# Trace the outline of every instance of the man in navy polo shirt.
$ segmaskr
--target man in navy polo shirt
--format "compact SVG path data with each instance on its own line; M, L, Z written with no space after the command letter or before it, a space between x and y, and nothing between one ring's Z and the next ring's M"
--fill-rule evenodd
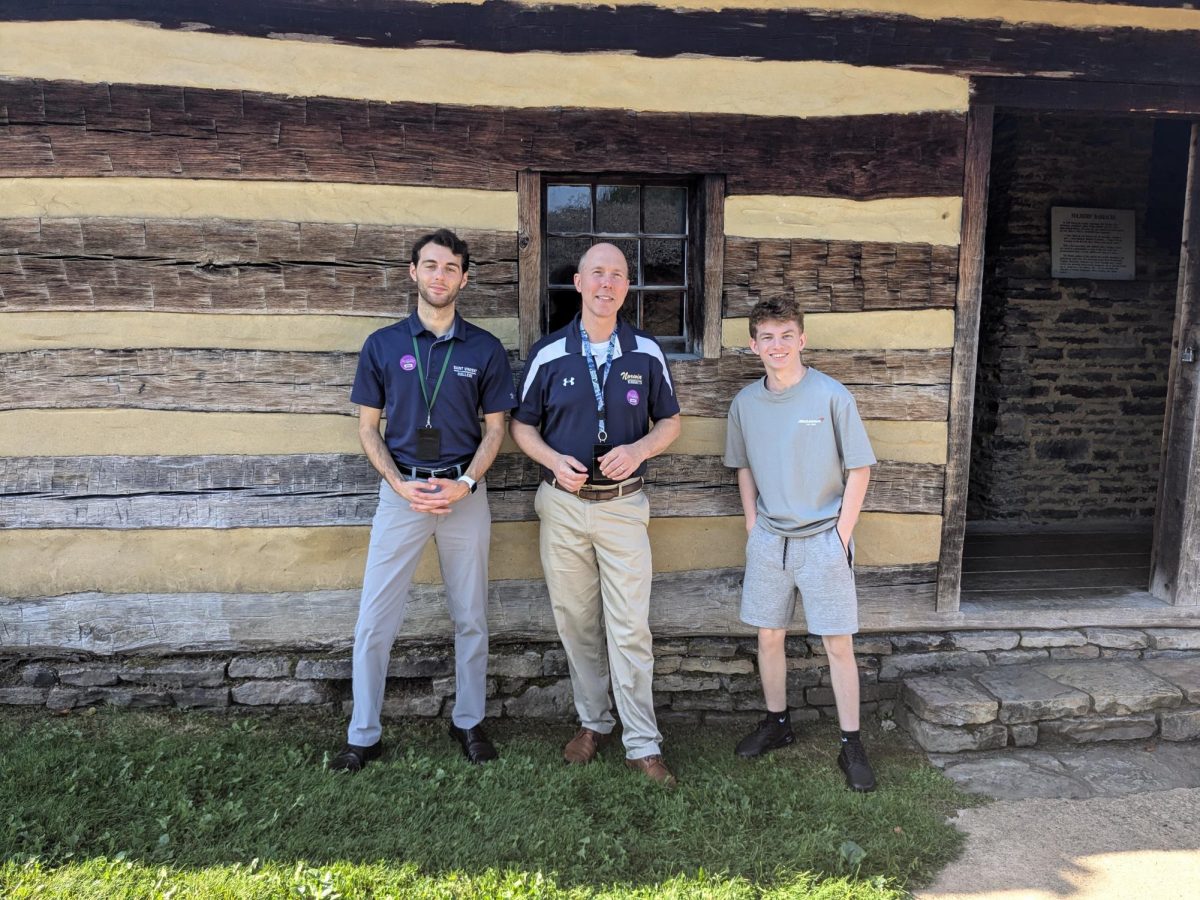
M581 727L562 752L567 763L590 763L615 726L609 698L610 683L622 723L627 766L669 786L676 782L663 760L652 695L653 658L648 616L652 569L648 534L649 504L642 487L646 460L664 451L680 432L679 410L664 354L654 338L617 319L629 289L627 262L617 246L597 243L581 258L574 282L582 300L580 316L533 346L521 386L521 403L511 422L512 437L524 452L541 465L543 481L534 500L540 520L540 553L556 623L566 653Z
M353 653L353 712L346 745L330 764L332 769L356 772L382 753L380 715L391 648L402 623L413 575L429 538L435 538L450 613L455 626L456 696L450 731L472 763L496 759L496 751L483 730L488 639L486 611L490 517L483 478L501 446L506 413L515 406L512 372L503 346L493 335L465 321L456 311L456 297L468 281L469 253L467 243L445 229L420 238L413 246L409 273L419 292L416 311L405 320L370 334L362 349L350 400L359 405L359 436L366 455L382 477L379 504L373 521ZM382 437L378 426L386 410L386 427ZM482 409L485 424L481 433L478 415Z

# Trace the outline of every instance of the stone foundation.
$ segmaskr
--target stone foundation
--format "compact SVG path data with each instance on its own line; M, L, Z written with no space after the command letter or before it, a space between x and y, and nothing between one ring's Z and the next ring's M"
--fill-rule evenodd
M162 658L25 658L0 663L0 704L38 706L58 711L102 705L121 707L175 707L192 709L266 711L285 706L320 706L349 712L351 663L348 655L274 653ZM999 674L1017 664L1109 658L1135 660L1191 658L1200 650L1200 629L1148 629L1083 628L1066 630L967 631L923 634L867 634L856 637L864 714L887 718L893 716L904 679L960 670L990 670ZM763 712L754 638L699 637L656 642L655 698L662 724L740 721L756 718ZM488 717L571 719L575 717L565 654L558 643L493 644L488 681ZM397 646L391 661L383 715L388 718L448 716L454 699L454 666L451 645ZM798 721L836 716L828 668L820 638L797 636L788 639L789 697ZM1191 732L1196 724L1187 717L1174 717L1169 725L1172 732Z

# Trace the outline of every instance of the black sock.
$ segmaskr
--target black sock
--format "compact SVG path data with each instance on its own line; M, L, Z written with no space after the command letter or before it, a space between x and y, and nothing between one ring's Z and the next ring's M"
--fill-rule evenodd
M853 731L846 731L844 729L841 733L841 741L843 744L848 743L860 743L860 731L857 730Z
M790 710L786 708L782 712L768 711L767 715L776 721L780 725L785 725L790 723Z

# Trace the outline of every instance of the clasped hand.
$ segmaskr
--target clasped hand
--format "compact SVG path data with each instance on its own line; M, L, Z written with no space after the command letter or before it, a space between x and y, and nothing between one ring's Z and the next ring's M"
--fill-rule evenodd
M413 511L439 515L445 515L451 513L451 505L463 499L470 493L470 488L465 482L441 478L433 478L426 481L402 481L397 485L393 485L394 490L409 503Z

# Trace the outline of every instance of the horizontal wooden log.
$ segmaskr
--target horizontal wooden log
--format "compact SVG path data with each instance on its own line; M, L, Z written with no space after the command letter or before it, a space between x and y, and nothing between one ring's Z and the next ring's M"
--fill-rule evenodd
M811 351L805 353L806 363L850 386L862 417L877 419L919 420L943 420L948 402L949 350L897 350L893 351ZM685 413L691 415L726 416L731 400L742 387L762 374L761 361L750 353L729 353L715 360L683 360L672 365L677 395Z
M954 307L957 282L958 248L953 246L809 240L759 240L731 237L726 240L723 282L725 317L745 316L762 297L794 297L806 312L838 312L864 310Z
M39 350L0 354L0 409L75 408L125 408L231 412L356 413L348 398L357 362L355 354L269 351L152 349L144 350ZM948 399L949 350L899 351L808 353L805 358L817 368L850 385L865 419L944 420ZM731 354L715 360L680 360L671 367L682 409L686 415L724 416L735 393L761 373L761 362L750 354Z
M1151 113L1160 116L1195 116L1200 114L1200 87L1192 85L1105 83L1040 79L1025 79L980 77L972 80L972 98L976 103L995 106L1046 110Z
M135 654L154 655L232 651L348 651L351 645L359 598L357 589L288 593L78 594L17 600L0 598L0 655L12 657ZM1054 604L1021 601L968 603L964 612L936 613L933 602L934 565L859 569L857 575L861 628L866 632L1036 628L1125 627L1194 627L1195 609L1153 602L1145 592L1121 592L1099 603L1092 594ZM656 639L753 634L755 630L737 621L742 569L724 569L659 574L654 578L650 624ZM489 593L489 623L492 642L558 640L543 581L492 581ZM453 634L440 586L416 585L397 643L449 643ZM804 630L802 611L798 608L793 630Z
M651 174L726 174L728 193L800 194L861 199L950 194L961 189L963 116L946 112L813 118L610 111L590 109L524 109L323 99L188 88L0 79L0 177L146 176L197 179L253 179L394 184L513 190L518 170L643 172Z
M566 53L623 52L650 57L689 55L778 60L823 60L862 66L890 66L973 73L1056 73L1102 80L1197 84L1194 35L1182 30L1155 31L1128 27L1077 28L1031 23L998 22L993 18L936 20L860 10L786 9L687 9L652 5L582 6L567 4L528 5L517 0L491 0L475 5L384 0L347 6L332 0L263 0L250 10L198 0L157 4L67 2L47 4L42 0L12 0L4 6L4 17L12 20L103 19L132 18L170 28L264 37L311 35L343 43L379 47L452 47L506 53L541 51Z
M0 655L82 652L103 655L122 653L158 654L226 650L343 650L351 647L360 593L355 590L265 594L79 594L24 600L0 600ZM755 633L738 620L741 568L658 574L653 581L650 626L656 638ZM927 615L932 609L932 566L908 566L858 572L860 613L866 627L895 627L911 616ZM492 640L556 640L557 636L545 584L540 580L492 582L489 587L489 629ZM441 586L415 585L399 641L446 641L454 635ZM804 630L802 606L797 603L796 630Z
M215 528L370 524L377 501L379 477L361 453L275 456L113 456L0 458L0 528ZM741 511L734 470L724 467L720 457L667 455L650 460L648 476L653 513L662 517L739 515ZM942 465L884 462L875 467L864 509L870 511L938 514L942 508ZM540 482L538 466L522 454L500 455L486 478L493 521L534 521L533 498Z
M408 272L412 243L438 225L420 227L210 219L96 218L0 219L0 311L140 310L162 312L252 312L408 315L417 295ZM514 232L462 231L472 250L471 281L460 297L459 307L466 316L516 316L516 237Z

